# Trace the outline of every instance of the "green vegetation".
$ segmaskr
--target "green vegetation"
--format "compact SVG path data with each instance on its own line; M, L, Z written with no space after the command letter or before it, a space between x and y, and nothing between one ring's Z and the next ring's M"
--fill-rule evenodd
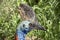
M43 32L45 31L39 30L34 30L27 34L30 36L33 35L39 37L37 38L42 38L44 40L59 40L60 38L60 0L0 0L0 40L3 40L3 38L6 38L6 40L14 40L15 32L16 32L16 28L19 23L21 20L22 19L18 16L20 16L18 11L17 8L18 7L20 3L26 3L32 7L35 12L37 17L40 24L47 28L47 31ZM33 32L33 33L32 34L32 32Z

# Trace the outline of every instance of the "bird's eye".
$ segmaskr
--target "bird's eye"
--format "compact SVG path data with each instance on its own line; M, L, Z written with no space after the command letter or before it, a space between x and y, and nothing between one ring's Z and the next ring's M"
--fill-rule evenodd
M35 27L35 25L31 23L28 25L31 27Z
M32 23L29 23L30 28L32 25Z
M25 27L25 24L23 24L23 27Z

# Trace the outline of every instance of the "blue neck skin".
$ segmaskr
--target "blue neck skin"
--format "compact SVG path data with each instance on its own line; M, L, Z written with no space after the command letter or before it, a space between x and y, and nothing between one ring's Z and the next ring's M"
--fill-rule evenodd
M25 37L27 33L32 29L30 28L29 27L29 23L31 22L27 21L24 21L20 23L17 28L17 32L18 40L25 40ZM25 26L26 27L23 27L23 23Z
M17 30L18 40L25 40L25 37L28 32L24 30L22 31Z

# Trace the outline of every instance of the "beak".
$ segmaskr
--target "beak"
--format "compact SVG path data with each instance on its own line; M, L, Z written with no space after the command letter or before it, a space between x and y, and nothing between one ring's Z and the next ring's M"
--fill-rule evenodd
M35 29L39 30L43 30L46 31L46 29L42 26L37 24L37 26L35 23Z
M30 24L32 23L29 24L31 29L43 30L46 31L46 29L42 26L39 24Z

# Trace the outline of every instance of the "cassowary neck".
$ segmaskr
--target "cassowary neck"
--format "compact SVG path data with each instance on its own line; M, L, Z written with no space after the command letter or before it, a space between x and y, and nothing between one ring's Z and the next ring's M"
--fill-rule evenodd
M27 33L26 31L19 31L17 30L18 39L21 40L25 40L25 37Z

